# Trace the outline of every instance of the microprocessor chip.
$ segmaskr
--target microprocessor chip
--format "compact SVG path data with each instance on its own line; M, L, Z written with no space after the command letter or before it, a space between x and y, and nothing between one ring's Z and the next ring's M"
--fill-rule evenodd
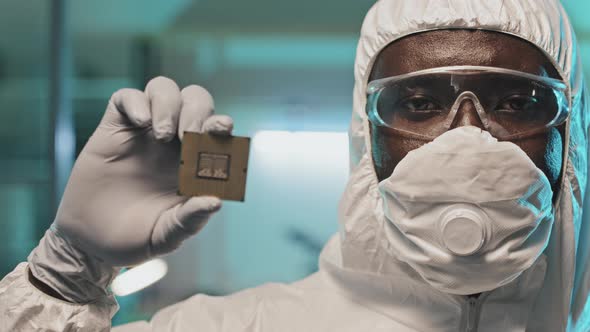
M240 201L244 201L250 141L248 137L221 136L215 135L185 132L182 145L182 151L179 172L179 194L187 196L216 196L222 199Z
M225 154L203 153L199 153L197 164L197 171L196 176L200 178L208 179L227 180L229 179L230 163L230 156Z

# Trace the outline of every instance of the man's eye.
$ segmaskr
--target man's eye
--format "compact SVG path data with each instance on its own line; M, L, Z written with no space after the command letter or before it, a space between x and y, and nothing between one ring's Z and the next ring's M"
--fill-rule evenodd
M439 105L431 98L423 96L412 96L402 100L399 104L400 108L404 111L408 112L429 113L440 112L441 109Z
M539 105L539 100L533 96L521 95L515 95L510 97L503 100L499 105L497 109L498 112L506 113L510 113L525 112L534 110Z

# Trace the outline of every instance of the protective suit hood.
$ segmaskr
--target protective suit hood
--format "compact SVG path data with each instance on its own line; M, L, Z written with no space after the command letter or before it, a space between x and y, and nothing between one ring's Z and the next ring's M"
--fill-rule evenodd
M352 121L349 132L351 174L346 190L341 200L339 213L340 235L327 245L320 260L321 269L348 293L380 311L387 312L388 308L397 310L400 320L409 307L430 306L431 312L440 312L425 319L424 330L452 319L454 305L463 301L458 297L439 292L426 285L412 268L393 257L384 233L383 203L378 193L378 182L371 155L370 132L365 109L367 84L372 67L380 51L392 42L409 35L426 31L446 29L480 29L510 34L536 45L551 61L569 87L571 110L564 142L564 154L563 176L555 206L555 222L548 247L537 263L513 283L484 295L492 303L487 306L499 305L493 315L491 308L481 319L505 319L505 331L519 325L525 330L538 331L590 330L590 323L583 318L590 315L590 304L587 300L590 287L590 273L587 259L590 247L584 240L589 236L590 228L583 221L582 211L587 181L587 150L588 120L583 74L575 36L567 14L558 1L546 0L464 1L460 0L431 1L427 0L380 0L369 10L363 25L356 55ZM517 308L513 317L509 315L510 308Z

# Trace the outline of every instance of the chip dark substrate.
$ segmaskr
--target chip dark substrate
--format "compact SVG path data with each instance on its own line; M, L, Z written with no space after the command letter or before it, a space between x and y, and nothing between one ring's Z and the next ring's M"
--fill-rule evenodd
M248 160L249 154L250 138L242 137L222 136L185 132L182 147L182 152L179 173L179 193L186 196L216 196L222 199L240 201L244 201Z

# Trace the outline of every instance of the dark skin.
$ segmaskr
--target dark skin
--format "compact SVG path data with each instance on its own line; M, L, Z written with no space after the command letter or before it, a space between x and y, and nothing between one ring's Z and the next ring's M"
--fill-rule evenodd
M438 30L408 36L392 43L379 54L372 71L369 81L413 72L431 68L462 65L489 66L511 69L542 76L561 79L557 71L546 56L535 46L521 39L503 33L479 30ZM565 125L527 137L510 141L519 146L548 178L553 188L553 192L557 193L563 161L563 148ZM372 155L378 179L382 181L390 176L397 165L409 152L429 142L415 138L402 136L390 130L371 124ZM485 129L476 111L472 102L468 100L461 105L451 129L463 126L473 126ZM473 294L468 297L476 297L481 294ZM558 196L554 193L554 199Z
M561 79L557 71L546 56L535 46L519 38L496 32L477 30L438 30L415 34L393 42L380 53L373 68L369 81L382 78L404 74L431 68L462 65L487 66L500 67L553 78ZM540 169L546 174L556 194L563 160L564 125L527 137L511 141L522 149L536 165ZM403 137L385 128L371 125L372 154L378 179L381 181L389 177L399 162L411 151L429 142L409 137ZM481 122L472 102L468 100L461 105L451 129L462 126L474 126L485 129Z

